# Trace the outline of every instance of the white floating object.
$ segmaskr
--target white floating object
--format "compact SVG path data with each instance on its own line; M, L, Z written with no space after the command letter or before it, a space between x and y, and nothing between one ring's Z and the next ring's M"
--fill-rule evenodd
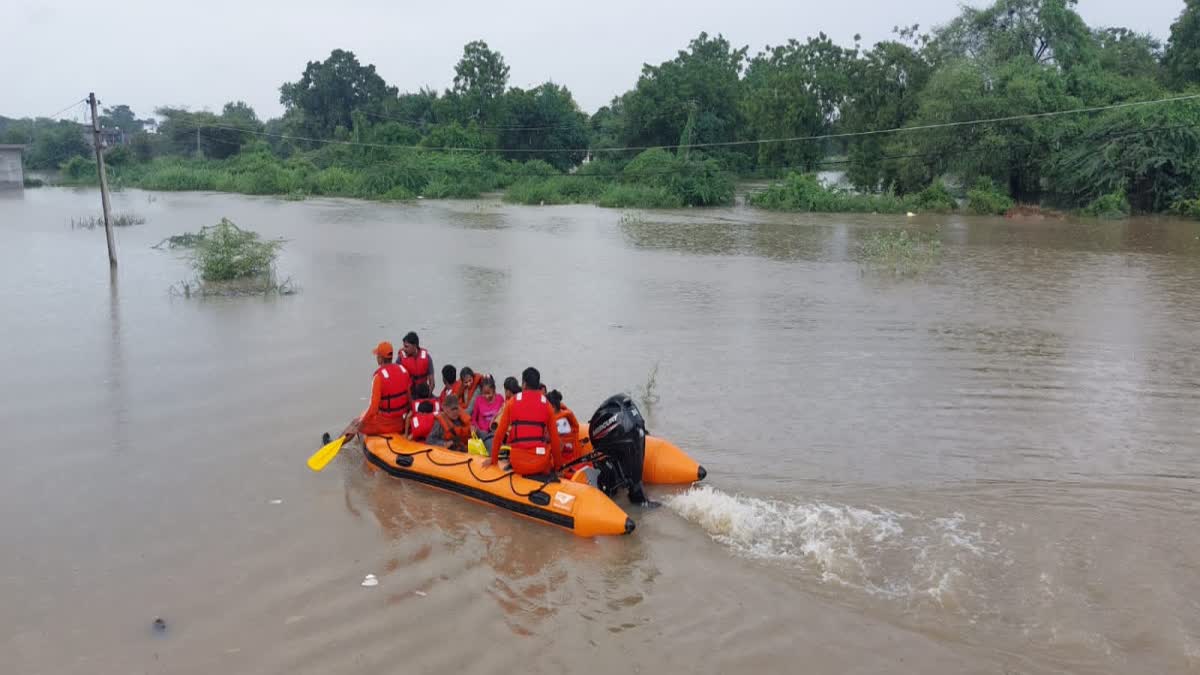
M283 499L272 499L268 502L273 505L278 505L283 503Z
M419 590L417 590L413 592L415 593L415 594L421 597L427 597L427 593Z
M906 215L908 217L914 217L916 214L912 212L907 212Z
M375 575L371 574L367 574L360 586L367 587L373 587L377 586L379 582Z

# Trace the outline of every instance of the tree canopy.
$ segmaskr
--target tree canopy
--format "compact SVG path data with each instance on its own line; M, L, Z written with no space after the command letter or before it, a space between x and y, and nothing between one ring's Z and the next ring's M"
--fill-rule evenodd
M395 175L439 154L478 154L487 166L529 161L531 175L553 171L622 178L622 188L604 199L617 205L636 193L665 205L717 203L727 192L717 174L769 175L840 167L859 192L918 194L943 181L960 191L980 185L1005 193L989 204L1011 199L1075 206L1118 191L1133 209L1162 210L1200 197L1200 168L1193 160L1200 103L1189 101L1058 116L1044 114L1164 98L1200 87L1200 0L1185 0L1165 46L1150 35L1114 26L1089 26L1076 11L1077 0L996 0L985 6L966 6L949 22L923 31L919 24L894 28L894 36L871 46L839 44L823 33L766 47L754 54L719 34L700 33L668 61L643 65L633 85L590 116L580 109L569 87L552 81L528 89L509 86L510 68L502 54L480 39L465 44L447 90L424 88L403 92L348 50L334 49L325 60L308 62L299 79L280 86L283 117L263 122L245 102L230 102L218 113L159 108L159 134L138 133L144 124L127 105L106 108L103 122L133 135L133 157L144 160L163 155L223 159L250 150L321 167L373 167L374 185L415 191L423 181ZM32 164L54 166L88 149L78 125L45 121L5 121L0 138L34 145L25 157ZM677 181L649 178L666 171L681 173ZM699 175L702 187L684 187Z

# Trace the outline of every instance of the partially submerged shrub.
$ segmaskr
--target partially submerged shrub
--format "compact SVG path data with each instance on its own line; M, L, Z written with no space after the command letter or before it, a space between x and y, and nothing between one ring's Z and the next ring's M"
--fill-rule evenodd
M1081 213L1085 216L1106 219L1120 219L1128 217L1130 213L1130 205L1123 190L1102 195L1082 209Z
M125 227L143 224L146 222L145 218L135 213L116 213L111 215L111 222L114 227ZM72 217L71 226L74 229L94 229L98 227L103 227L104 223L103 214L92 215L76 219Z
M957 206L957 202L940 179L934 181L927 187L919 192L904 199L910 210L922 212L946 212L953 211Z
M752 205L772 210L814 212L854 212L903 213L908 210L902 199L892 194L877 195L856 193L836 188L828 188L821 184L815 175L791 172L781 181L773 184L763 191L751 196L750 201Z
M989 177L980 177L971 190L967 192L968 209L979 215L1002 215L1014 206L1013 200L996 186Z
M683 198L664 187L657 187L632 184L609 184L600 195L598 199L599 206L614 208L678 208L684 205Z
M203 282L215 282L251 278L271 278L273 271L273 265L282 241L263 241L257 233L243 230L227 219L223 218L216 226L203 228L195 246L194 266Z
M97 181L97 167L95 161L77 155L72 157L60 167L63 182L93 182Z
M1173 205L1171 211L1176 214L1186 217L1200 219L1200 197L1193 199L1186 199L1180 200Z
M604 189L604 184L598 179L586 176L566 175L557 175L547 178L529 177L520 179L507 190L504 197L506 201L523 204L550 204L587 203L595 201Z
M941 240L937 235L899 229L874 231L861 243L860 252L865 262L873 266L888 269L899 274L909 274L922 271L930 266L940 258L942 247Z
M837 213L842 212L876 213L943 212L954 210L957 206L957 202L941 181L935 181L922 191L901 197L892 193L876 194L862 193L823 185L814 174L803 174L791 172L781 181L750 197L750 204L772 210Z

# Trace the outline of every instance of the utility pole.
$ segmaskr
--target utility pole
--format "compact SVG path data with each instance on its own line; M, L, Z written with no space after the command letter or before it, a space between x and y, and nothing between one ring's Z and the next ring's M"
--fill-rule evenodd
M97 111L97 101L94 93L89 93L88 101L91 110L93 139L99 177L104 221L110 267L116 268L117 263L111 219L110 204L100 129Z

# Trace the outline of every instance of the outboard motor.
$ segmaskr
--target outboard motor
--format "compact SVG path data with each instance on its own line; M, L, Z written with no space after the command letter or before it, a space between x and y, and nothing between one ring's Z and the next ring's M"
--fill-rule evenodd
M636 504L646 503L642 482L646 432L644 419L634 402L627 395L619 394L606 399L593 415L589 423L589 434L594 450L603 454L605 458L594 463L599 472L597 486L611 497L622 487L627 488L630 501Z

